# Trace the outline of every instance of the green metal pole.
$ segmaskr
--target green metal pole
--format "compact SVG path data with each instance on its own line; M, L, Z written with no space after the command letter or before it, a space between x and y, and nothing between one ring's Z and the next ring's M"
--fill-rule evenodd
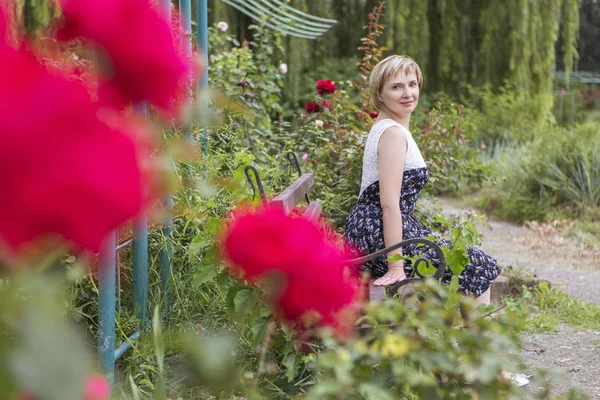
M172 249L170 241L172 234L173 219L172 217L173 199L169 196L164 203L168 211L169 216L162 229L162 233L166 239L165 245L160 254L160 258L161 270L160 269L161 285L162 289L165 294L165 310L168 309L170 301L170 286L172 282L172 272L170 267L170 263L172 254Z
M147 215L143 214L134 219L133 256L133 269L132 273L133 277L133 305L134 313L140 322L142 330L147 324L148 320L148 316L147 312L148 308L147 302L148 296L148 229L147 225L148 221ZM134 105L134 109L139 115L148 116L148 111L147 102L143 101Z
M192 32L192 13L191 0L179 0L180 24L183 31L186 36L183 42L183 51L185 56L191 58L192 54L192 42L191 38ZM184 104L188 106L192 104L192 89L190 88L189 96L184 99ZM191 130L187 130L185 133L185 137L192 143L193 139ZM189 169L188 172L192 172Z
M197 40L198 52L204 65L199 81L199 89L203 89L208 88L208 49L209 45L208 38L208 11L207 0L196 0L197 20Z
M146 215L141 215L134 220L133 262L133 280L134 302L133 308L136 316L141 323L142 328L146 326L148 319L147 307L148 279L148 228L147 226L148 220Z
M98 322L99 326L98 333L98 352L99 358L103 371L111 385L114 383L115 327L116 329L115 316L116 297L115 293L116 273L116 234L113 230L105 239L101 246L99 257L99 311Z
M201 58L203 66L199 80L198 91L199 93L208 88L208 50L209 46L208 37L208 11L207 0L196 0L197 24L197 51ZM208 115L208 101L207 97L198 95L195 101L199 101L203 104L198 104L201 109L201 115ZM208 155L208 135L203 131L200 139L204 157Z
M170 242L172 235L172 227L173 223L172 216L173 199L169 196L163 201L169 218L165 222L161 230L166 241L165 245L160 252L160 267L161 287L165 296L165 311L167 310L170 302L170 286L172 282L171 263L172 251ZM171 16L171 0L160 0L161 9L170 22Z

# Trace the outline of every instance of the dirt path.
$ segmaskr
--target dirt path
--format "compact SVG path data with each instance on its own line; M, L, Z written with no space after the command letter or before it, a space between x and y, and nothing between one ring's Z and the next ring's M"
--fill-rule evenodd
M547 280L555 287L559 288L571 296L600 305L600 250L587 249L562 235L561 230L551 226L536 226L524 227L502 221L492 219L487 226L477 227L484 236L481 248L489 254L496 258L502 267L509 266L520 268L533 274L538 278ZM592 399L600 399L600 376L597 372L597 367L600 363L600 331L575 329L563 324L558 332L547 334L528 334L523 336L524 348L519 352L530 374L536 367L552 370L564 376L563 380L551 379L553 386L558 393L567 393L570 383L577 386ZM463 206L460 200L451 198L440 198L435 204L446 217L463 213ZM540 386L533 380L527 388L532 399Z

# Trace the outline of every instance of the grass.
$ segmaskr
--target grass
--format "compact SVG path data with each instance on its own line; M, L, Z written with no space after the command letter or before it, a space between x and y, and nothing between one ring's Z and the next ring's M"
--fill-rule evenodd
M575 328L586 328L600 331L600 306L570 296L564 292L552 287L546 282L535 279L531 273L519 268L509 266L504 268L503 274L510 278L509 297L514 298L522 298L533 310L526 323L526 331L530 333L546 333L557 332L560 324L565 323Z
M578 299L572 298L565 293L556 289L550 288L547 284L543 283L533 290L534 302L540 311L553 315L562 321L574 327L582 327L596 330L600 330L600 307L594 304Z
M528 289L524 291L524 298L529 300L530 304L537 310L529 319L527 325L527 330L530 332L540 333L553 332L557 331L559 323L565 323L575 328L586 328L600 331L600 307L594 304L578 299L574 298L559 290L549 287L547 283L543 282L537 286L530 290Z

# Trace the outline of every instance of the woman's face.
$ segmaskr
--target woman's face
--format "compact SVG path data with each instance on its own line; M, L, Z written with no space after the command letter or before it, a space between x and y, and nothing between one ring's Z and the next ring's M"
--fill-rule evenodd
M416 73L412 72L405 74L401 70L397 75L388 80L384 85L380 94L380 98L386 110L394 114L402 116L410 115L415 109L418 103L419 95L420 91L417 79Z

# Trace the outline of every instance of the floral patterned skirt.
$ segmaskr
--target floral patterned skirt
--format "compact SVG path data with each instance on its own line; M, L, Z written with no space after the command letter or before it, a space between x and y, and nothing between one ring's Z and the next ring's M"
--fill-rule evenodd
M379 202L379 191L377 186L375 190L366 189L363 193L349 216L344 233L347 242L351 246L353 251L358 252L357 256L370 254L384 248L383 221L382 211ZM459 276L459 290L467 295L478 296L485 292L500 273L496 260L478 248L468 247L467 251L470 261ZM403 213L403 240L433 236L440 237L435 235L413 215ZM385 274L388 269L387 256L381 256L363 264L360 271L369 271L373 277L379 277ZM437 267L440 261L432 250L425 246L410 245L403 249L403 254L409 257L424 255ZM452 277L452 271L447 267L441 279L443 283L449 284ZM410 261L404 261L405 275L410 276L414 273ZM444 239L438 239L437 244L449 246L450 242Z

